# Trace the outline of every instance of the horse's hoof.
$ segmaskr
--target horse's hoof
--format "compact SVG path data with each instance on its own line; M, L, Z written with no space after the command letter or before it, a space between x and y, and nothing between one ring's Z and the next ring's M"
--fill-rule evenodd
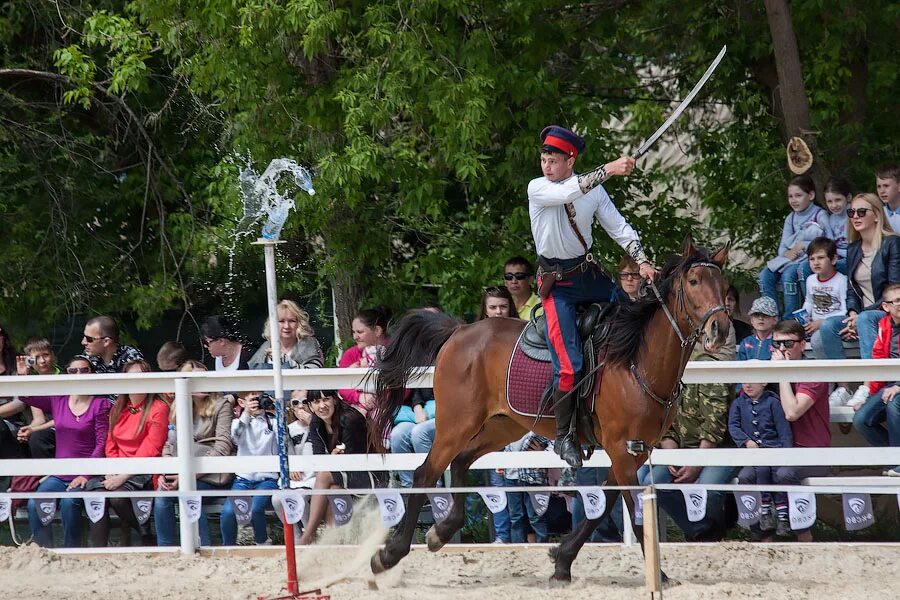
M437 533L434 525L426 532L426 541L429 551L435 552L441 549L445 544L440 538Z
M370 561L370 567L373 574L379 574L384 572L389 569L383 563L381 557L381 550L377 550L373 555Z
M677 580L668 577L665 572L661 571L661 583L664 588L668 588L675 587L681 585L681 582Z
M565 587L571 584L571 575L557 574L553 574L549 579L549 583L552 588L556 588Z

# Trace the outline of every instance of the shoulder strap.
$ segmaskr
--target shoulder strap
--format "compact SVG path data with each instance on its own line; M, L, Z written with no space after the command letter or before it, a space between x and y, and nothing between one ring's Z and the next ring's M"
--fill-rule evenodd
M583 247L586 255L589 251L589 248L583 236L574 220L576 213L575 209L572 203L566 203L564 206L568 219L568 221L579 241Z

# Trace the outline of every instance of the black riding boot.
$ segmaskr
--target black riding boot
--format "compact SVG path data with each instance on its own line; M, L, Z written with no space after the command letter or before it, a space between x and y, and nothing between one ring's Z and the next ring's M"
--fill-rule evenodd
M577 468L582 467L582 454L577 442L577 438L574 425L574 415L576 403L576 394L561 391L557 389L553 392L554 409L557 425L556 441L554 447L556 453L572 467Z

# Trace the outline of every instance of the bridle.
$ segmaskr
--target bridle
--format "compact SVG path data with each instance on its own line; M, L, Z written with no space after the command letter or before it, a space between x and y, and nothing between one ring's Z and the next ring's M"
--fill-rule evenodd
M681 342L681 348L694 345L699 337L707 321L715 314L727 310L723 303L707 310L700 318L697 324L695 325L687 308L687 300L684 291L684 283L683 278L676 292L676 308L680 308L689 327L690 332L686 338L679 325L663 299L655 283L651 281L649 285L660 304L670 324ZM721 267L713 262L705 261L699 261L689 265L684 271L685 276L691 269L700 267L711 268L721 272Z
M681 312L688 324L689 332L687 336L683 334L679 325L660 293L655 283L650 282L649 286L659 302L672 328L678 336L682 353L681 368L675 387L668 398L662 398L653 391L639 372L633 360L630 366L631 373L645 394L661 405L666 409L666 419L671 408L679 403L683 393L684 385L682 381L683 372L687 362L684 358L684 354L690 350L699 338L706 323L712 316L719 312L726 311L724 304L717 305L706 311L695 324L690 314L694 310L688 311L688 303L684 289L684 278L691 269L700 267L711 268L721 272L721 266L709 261L697 261L689 265L683 272L682 280L675 292L675 304L676 310Z

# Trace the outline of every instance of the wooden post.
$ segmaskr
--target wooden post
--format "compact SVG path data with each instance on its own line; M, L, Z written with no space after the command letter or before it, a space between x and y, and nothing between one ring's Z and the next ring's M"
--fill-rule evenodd
M661 583L661 571L659 549L659 535L657 519L657 499L655 486L650 486L644 489L642 499L643 521L644 549L646 586L652 599L656 593L662 598Z

